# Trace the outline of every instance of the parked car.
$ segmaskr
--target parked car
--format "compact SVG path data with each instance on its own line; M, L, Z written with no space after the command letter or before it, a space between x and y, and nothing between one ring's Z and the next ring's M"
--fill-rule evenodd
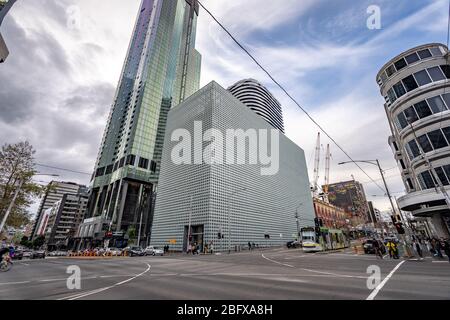
M45 251L43 250L37 250L33 251L31 256L30 259L45 259L46 255Z
M106 254L109 255L109 253L113 256L121 256L122 254L122 250L117 248L107 248L106 250Z
M374 243L376 241L378 244L378 246L383 254L387 253L386 252L386 248L382 241L381 240L368 240L363 244L365 254L375 254L375 250Z
M23 250L23 258L26 258L31 259L32 255L33 255L33 251L29 250Z
M287 247L288 248L297 248L301 247L301 245L299 241L289 241L289 243L288 241L286 245Z
M24 253L23 252L21 249L15 249L14 255L13 255L12 259L15 260L22 260L23 258Z
M150 255L154 256L158 255L160 256L164 256L164 250L153 246L148 246L144 251L146 256Z
M127 251L129 256L131 257L138 256L144 256L145 254L145 252L141 247L135 246L131 247L129 247L124 250Z

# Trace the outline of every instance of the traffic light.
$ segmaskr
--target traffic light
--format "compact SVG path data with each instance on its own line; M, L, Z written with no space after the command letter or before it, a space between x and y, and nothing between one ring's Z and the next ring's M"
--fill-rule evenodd
M401 222L397 222L394 224L398 233L398 234L402 235L405 234L405 231L402 223Z
M314 220L315 224L316 227L320 227L320 222L319 218L315 218Z

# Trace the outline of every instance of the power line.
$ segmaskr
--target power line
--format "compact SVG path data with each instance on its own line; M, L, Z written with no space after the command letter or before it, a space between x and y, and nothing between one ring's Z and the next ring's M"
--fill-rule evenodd
M281 90L285 93L287 97L295 103L301 110L339 149L346 155L348 159L358 167L379 189L386 193L386 190L379 185L351 156L346 152L326 130L310 115L284 87L284 86L280 84L262 64L246 49L216 17L199 1L198 2L199 4L208 14L229 36L255 63Z
M77 171L69 169L62 168L53 166L47 165L36 163L36 165L41 167L53 169L58 170L74 173L78 174L91 176L91 174L89 173Z

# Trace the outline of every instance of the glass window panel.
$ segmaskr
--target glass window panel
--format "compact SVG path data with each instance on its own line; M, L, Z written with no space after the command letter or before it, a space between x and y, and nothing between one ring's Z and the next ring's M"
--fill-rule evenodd
M398 71L406 67L407 65L407 64L404 58L401 59L394 63L395 66L397 70Z
M448 79L450 79L450 66L446 65L442 65L440 66L442 70L447 78Z
M394 65L390 65L386 70L386 73L388 77L392 76L396 71L394 67Z
M429 171L424 171L426 172L421 173L421 175L425 184L426 188L429 189L435 188L435 184L431 174Z
M413 140L408 143L411 153L414 159L420 155L420 151L417 144L415 140Z
M397 98L393 89L391 88L388 92L388 96L391 103L394 103L397 99Z
M414 76L416 79L419 86L422 86L432 82L428 74L425 70L423 70L414 74Z
M446 176L442 167L437 167L439 168L435 168L436 173L439 179L443 185L449 185L449 182Z
M445 165L443 168L448 178L449 176L450 178L450 165Z
M440 49L438 48L440 47L432 47L434 48L430 48L430 50L433 56L441 56L443 55Z
M448 145L441 130L440 129L428 133L428 136L434 148L434 149L438 149L443 148L448 146Z
M404 87L403 86L402 82L397 82L399 83L395 84L393 88L398 98L399 98L405 94L406 94L406 91Z
M447 94L443 94L443 96L442 96L447 106L447 108L450 108L450 93L445 93Z
M425 118L433 114L426 101L422 101L414 105L416 111L420 119Z
M402 80L402 81L405 87L408 92L413 90L419 87L417 83L412 75L411 75Z
M419 120L419 119L413 107L412 106L408 108L404 111L405 113L406 119L408 123L413 123Z
M420 59L417 54L418 53L413 53L409 55L405 58L408 64L411 64L420 60Z
M446 107L441 97L440 96L436 96L427 100L428 103L434 114L435 113L439 113L446 110Z
M450 127L445 127L447 128L443 128L442 130L444 134L448 141L450 141Z
M400 129L403 129L407 127L408 125L408 123L405 116L403 112L399 114L397 118L400 125Z
M383 83L387 80L388 77L387 76L385 72L384 71L381 75L381 79Z
M439 67L433 67L428 69L427 69L433 81L438 81L446 79L443 73Z
M432 56L429 50L427 49L425 49L420 51L419 50L418 54L421 59L425 59L430 57Z
M423 151L423 152L427 153L433 151L433 148L427 136L428 135L423 135L419 137L418 136L418 141Z

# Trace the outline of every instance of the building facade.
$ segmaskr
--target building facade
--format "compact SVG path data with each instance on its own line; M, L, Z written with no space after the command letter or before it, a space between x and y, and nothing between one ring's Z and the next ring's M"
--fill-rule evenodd
M435 236L448 237L450 228L450 211L440 187L450 191L450 88L448 80L450 76L450 68L448 64L448 49L444 44L433 43L416 47L406 51L391 60L381 68L377 78L381 93L385 100L385 109L392 133L389 142L400 170L407 194L397 200L401 210L410 212L417 218L422 218L431 220Z
M369 209L364 189L361 183L352 180L349 181L331 184L328 187L328 197L331 204L344 209L347 214L347 218L351 220L353 226L361 225L370 222L370 218L368 213Z
M170 245L171 250L186 251L188 244L198 244L201 250L206 245L216 251L234 250L245 247L250 243L261 246L284 245L286 242L297 238L296 209L299 208L299 227L314 226L314 209L310 195L309 182L304 151L242 103L229 92L216 83L212 82L178 106L170 111L168 120L158 193L156 204L151 244L158 246ZM249 157L269 147L279 144L279 169L272 174L266 175L267 166L259 162L250 162ZM270 143L266 145L260 140L260 146L255 146L251 135L265 131L269 136L279 136L278 140L269 139ZM248 150L232 153L239 142L236 135L231 133L240 131L243 143L249 142ZM178 131L181 127L184 135L194 137L192 146L188 138L181 143L186 143L186 149L179 150ZM242 156L248 160L242 162L234 161ZM185 161L178 162L177 156L182 156Z
M273 127L278 129L284 134L284 123L281 105L266 87L256 80L252 79L246 79L238 82L227 89L238 99L257 114L263 118Z
M72 249L74 246L76 234L85 214L87 205L88 198L87 189L81 189L77 195L69 194L64 194L61 200L55 203L50 213L45 234L45 242L49 250L62 249Z
M17 0L0 0L0 27L2 23L4 18L15 2ZM2 63L5 61L9 54L9 52L5 42L0 32L0 63Z
M94 220L105 227L87 242L102 240L106 232L112 231L123 235L139 228L140 241L148 242L151 230L154 195L157 184L167 116L168 111L193 93L199 88L201 61L201 57L195 48L197 17L200 9L197 0L142 0L132 38L103 138L90 188L91 192L86 216L88 225Z
M344 209L333 205L321 199L317 198L313 198L313 203L316 217L322 220L323 226L332 229L345 229L348 227L347 218L347 214Z
M36 217L32 232L32 238L39 236L44 236L46 228L48 224L49 213L51 212L47 210L52 208L56 202L60 201L66 194L73 195L79 194L81 190L86 190L86 186L80 185L72 182L68 182L52 181L48 185L46 194L44 196L41 201Z

